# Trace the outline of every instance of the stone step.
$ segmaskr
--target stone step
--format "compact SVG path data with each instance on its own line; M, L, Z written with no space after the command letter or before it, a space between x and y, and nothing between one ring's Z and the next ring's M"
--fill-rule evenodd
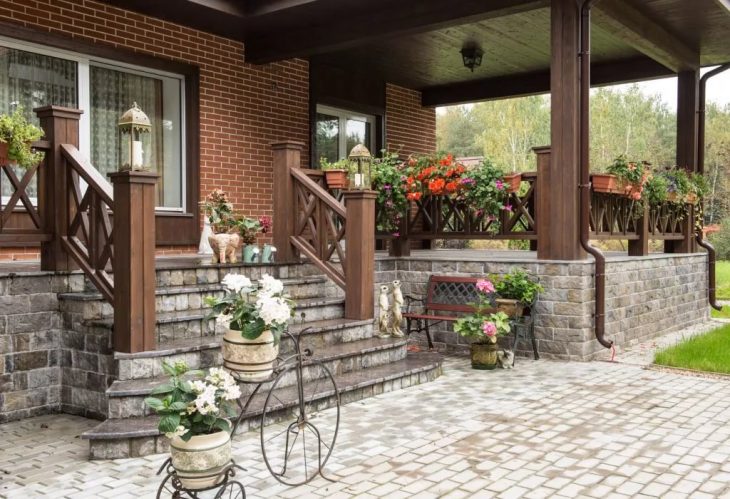
M156 288L156 313L164 313L193 310L204 308L204 299L209 296L222 296L225 292L223 286L219 283L202 284L160 287ZM66 304L65 309L70 312L77 312L82 314L82 320L87 321L97 319L109 318L113 316L113 310L112 305L105 301L100 293L93 291L78 293L65 293L59 294L59 299L68 302L77 302L76 306ZM292 278L281 279L285 287L285 291L294 301L308 300L325 297L326 278L319 276Z
M370 338L331 346L313 351L313 359L323 362L332 374L342 374L353 371L399 361L406 357L407 339L390 339ZM106 392L108 399L108 417L114 419L147 415L151 412L145 405L143 399L150 394L151 390L167 381L167 376L162 375L143 379L116 380ZM302 371L305 379L313 381L322 371L305 366ZM281 380L280 386L285 387L297 382L292 370L290 375ZM254 384L241 384L242 393L247 396L254 388ZM221 365L220 349L216 349L216 356L219 361L214 365ZM269 389L271 383L266 383L262 389Z
M440 375L442 358L438 353L409 353L405 359L379 366L334 375L338 388L342 405L387 392L431 381ZM168 440L157 431L158 419L155 415L120 419L109 419L80 436L90 441L90 459L110 459L142 456L157 453L168 452ZM263 392L255 397L239 430L244 431L258 427L260 423L260 418L267 393ZM296 391L290 387L275 391L283 406L289 407L296 404ZM329 408L334 400L330 392L324 390L314 399L321 400L320 409Z

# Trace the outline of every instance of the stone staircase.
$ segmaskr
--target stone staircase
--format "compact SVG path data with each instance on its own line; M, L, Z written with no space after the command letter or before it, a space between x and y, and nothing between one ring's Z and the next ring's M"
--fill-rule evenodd
M162 370L162 362L184 361L192 368L205 368L222 365L220 337L223 333L213 320L205 319L204 297L223 293L219 281L229 272L242 273L254 280L266 273L283 280L286 292L297 302L296 313L289 330L299 339L302 349L312 349L314 358L324 363L334 376L343 404L381 393L432 380L440 374L441 359L436 353L408 353L406 339L381 339L373 336L373 321L344 320L344 299L339 289L311 265L211 266L195 262L186 267L157 270L157 324L158 346L156 351L128 354L113 352L99 360L99 364L106 364L105 380L106 390L95 399L100 415L108 419L81 436L90 442L91 459L105 459L140 456L167 451L167 439L157 432L157 419L145 406L143 401L153 388L165 380ZM87 344L95 338L110 339L114 311L95 290L59 295L66 328L83 335ZM263 396L257 394L239 431L258 427L263 405ZM292 378L277 387L278 396L285 406L297 402ZM284 337L281 346L282 355L293 351L293 341ZM322 393L320 406L332 403L331 394ZM241 389L246 396L255 386L243 384ZM266 384L259 393L265 395L269 388Z

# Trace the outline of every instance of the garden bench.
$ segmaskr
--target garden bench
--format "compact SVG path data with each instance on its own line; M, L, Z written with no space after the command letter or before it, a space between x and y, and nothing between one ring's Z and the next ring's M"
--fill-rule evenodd
M474 308L471 304L478 301L478 291L475 285L482 277L472 277L437 275L430 275L425 298L418 298L411 296L405 296L406 312L402 315L406 320L406 331L409 336L413 332L426 332L429 349L434 349L430 328L442 322L455 322L464 315L474 312ZM540 359L534 334L534 318L533 313L535 298L533 303L525 305L522 317L515 317L510 319L511 328L514 332L511 351L515 351L518 341L523 338L531 340L535 360ZM419 302L423 309L423 313L416 313L411 311L412 305Z

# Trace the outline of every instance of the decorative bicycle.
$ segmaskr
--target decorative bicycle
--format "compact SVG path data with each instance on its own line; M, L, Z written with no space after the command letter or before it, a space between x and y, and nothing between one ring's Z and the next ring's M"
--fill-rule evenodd
M260 440L263 459L269 471L281 483L292 486L302 485L309 482L319 475L328 480L323 469L333 450L339 429L340 411L339 390L329 369L320 361L312 358L313 352L309 349L301 350L299 340L290 331L285 332L294 344L294 353L286 357L279 357L271 377L263 381L252 382L237 378L240 384L257 384L244 404L239 398L240 414L233 427L232 435L247 416L250 406L254 415L261 401ZM258 395L265 386L269 389L266 394ZM311 327L300 331L299 336L305 334ZM331 409L326 414L320 413L325 409Z
M209 491L217 490L214 499L245 499L246 497L244 486L239 482L233 479L236 475L236 470L247 471L232 460L218 473L211 475L196 477L203 479L217 477L215 481L215 485L205 488L192 490L183 486L181 481L171 463L171 458L168 458L162 465L156 474L159 475L166 469L167 474L159 486L156 498L159 499L169 497L175 499L181 498L200 499L203 497L199 494Z

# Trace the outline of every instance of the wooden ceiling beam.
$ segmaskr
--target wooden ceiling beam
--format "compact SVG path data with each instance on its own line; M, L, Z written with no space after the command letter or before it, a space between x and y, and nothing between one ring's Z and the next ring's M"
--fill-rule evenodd
M361 0L276 0L280 2L292 1L301 5L290 9L277 11L279 15L257 26L253 19L246 20L246 62L265 63L296 57L302 57L349 48L377 40L426 32L451 26L528 11L549 6L549 0L461 0L445 5L443 0L372 0L365 2Z
M460 104L481 101L548 93L550 89L550 70L506 76L432 87L422 89L422 106L431 107ZM642 57L609 62L591 65L591 86L598 86L623 83L663 77L667 77L676 75L670 69L648 57Z
M682 39L671 33L653 19L638 9L631 0L602 0L594 5L592 12L592 21L603 31L628 44L645 55L659 62L675 72L694 69L698 69L700 63L699 50L688 46Z

